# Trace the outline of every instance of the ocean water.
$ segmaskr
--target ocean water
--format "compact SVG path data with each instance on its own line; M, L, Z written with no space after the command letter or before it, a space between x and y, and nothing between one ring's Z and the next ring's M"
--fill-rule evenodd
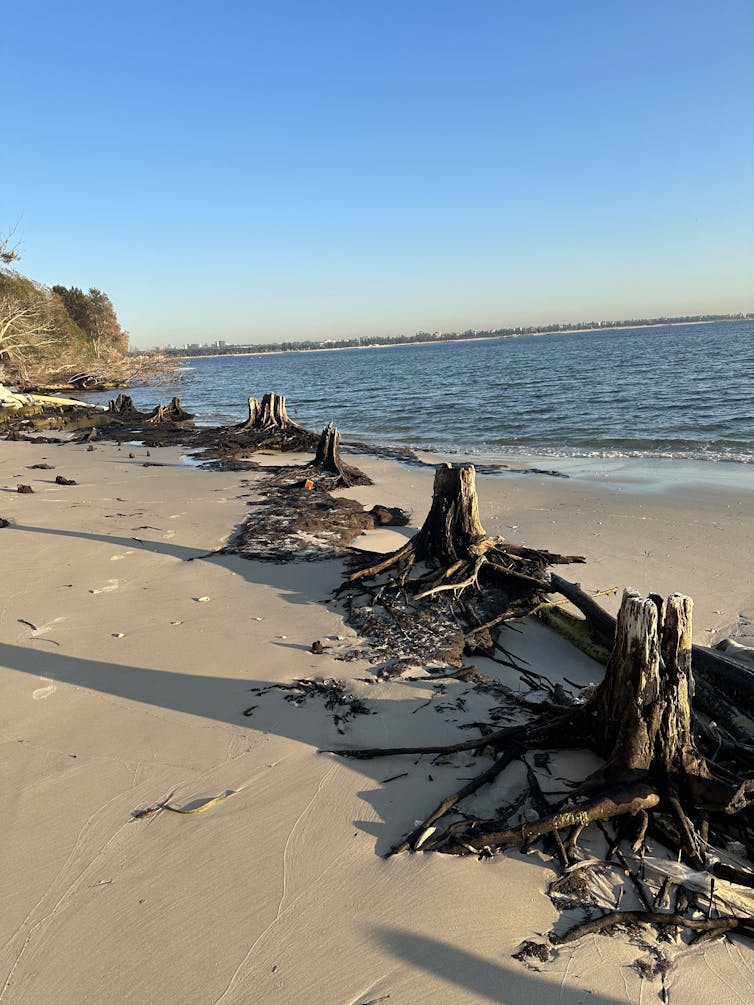
M186 359L182 385L135 389L135 402L152 405L177 393L202 424L237 422L246 416L246 399L272 390L286 395L290 416L315 431L332 419L344 438L474 457L531 456L567 458L650 458L754 464L754 321L739 321L692 325L674 325L392 347Z

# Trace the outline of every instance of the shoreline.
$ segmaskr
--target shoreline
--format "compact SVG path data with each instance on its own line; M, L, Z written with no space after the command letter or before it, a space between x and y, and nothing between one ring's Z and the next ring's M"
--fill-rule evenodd
M560 329L536 332L525 332L508 335L493 335L487 336L402 342L391 342L352 346L325 346L302 349L277 349L232 353L214 353L190 355L175 354L179 360L212 358L216 357L225 358L236 356L240 357L337 351L398 348L407 346L428 345L439 345L453 343L483 342L553 335L577 334L604 331L619 331L645 328L649 329L665 327L694 326L721 323L731 323L749 319L743 318L727 318L715 320L704 320L685 322L664 322L642 325L613 325L588 328Z
M12 521L0 534L8 578L0 618L0 690L5 771L0 781L9 872L0 927L0 977L4 1005L67 1005L124 998L183 1003L348 1003L386 999L399 1003L535 1001L550 1005L637 1003L648 990L634 966L639 949L626 938L583 939L533 971L512 957L524 939L540 939L558 920L544 889L555 874L545 854L506 853L486 862L416 854L382 860L384 850L469 774L467 760L444 764L398 757L350 763L316 751L341 742L369 745L452 742L489 707L454 681L441 703L422 681L375 680L367 660L339 661L336 646L357 640L330 597L343 575L342 560L274 564L216 552L247 513L255 472L203 471L183 462L183 450L129 445L0 441L0 515ZM676 486L654 493L579 479L519 473L478 479L480 518L486 531L517 543L587 556L577 575L586 590L631 585L645 593L684 591L695 600L694 635L702 643L754 630L754 589L748 567L754 548L754 494L716 486ZM724 1000L734 985L744 999L754 998L752 945L735 938L683 951L669 979L672 1001ZM360 453L355 460L375 484L342 491L368 508L376 502L408 508L415 528L429 508L434 467L405 467L392 459ZM512 652L545 674L559 672L583 685L598 678L599 668L546 628L528 623L505 639ZM343 680L373 713L337 726L322 704L289 702L277 686L308 677ZM389 550L404 542L411 528L385 528L356 539L362 549ZM555 775L583 777L597 765L578 751L556 762ZM145 811L163 801L188 809L224 797L199 815ZM496 806L514 798L520 772L490 793ZM475 657L484 674L508 672ZM314 639L326 640L325 653L311 652ZM262 463L279 464L282 455L259 455ZM33 494L16 493L19 482L31 484ZM78 484L55 484L60 473Z

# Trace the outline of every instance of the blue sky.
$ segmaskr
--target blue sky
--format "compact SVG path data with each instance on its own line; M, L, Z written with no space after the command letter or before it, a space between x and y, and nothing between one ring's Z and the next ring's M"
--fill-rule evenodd
M23 251L22 271L44 283L100 287L110 295L134 345L221 339L244 342L492 327L552 321L754 309L754 7L751 0L518 1L331 0L98 2L28 0L4 5L0 37L5 93L0 184L0 232L15 226Z

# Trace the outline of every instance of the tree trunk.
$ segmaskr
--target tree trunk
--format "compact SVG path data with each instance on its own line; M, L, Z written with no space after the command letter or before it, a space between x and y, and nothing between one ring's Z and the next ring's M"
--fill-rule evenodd
M457 467L446 464L436 468L431 508L420 530L414 539L416 559L443 567L478 556L480 543L488 540L479 518L474 465L465 465Z
M692 734L691 701L693 686L691 671L691 637L692 599L679 594L672 594L665 603L658 597L643 598L626 589L618 617L613 651L608 663L604 680L591 702L598 751L608 760L608 770L620 773L657 773L660 777L691 775L708 777L706 767L696 750Z

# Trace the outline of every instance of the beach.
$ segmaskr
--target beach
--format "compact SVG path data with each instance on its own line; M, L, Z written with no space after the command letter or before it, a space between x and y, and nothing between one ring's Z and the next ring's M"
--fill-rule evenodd
M544 891L556 872L546 854L509 852L484 862L435 854L380 857L475 766L470 755L438 766L416 757L356 761L318 752L336 745L369 746L452 742L485 711L476 698L459 714L438 713L427 684L396 680L370 684L367 660L337 661L339 645L355 638L330 596L342 577L342 560L275 564L216 554L245 515L256 472L199 470L173 448L0 442L0 505L3 582L0 624L0 698L4 768L0 785L3 813L0 1003L29 1005L139 1001L172 1003L269 1002L335 1005L454 1003L638 1003L658 1000L659 983L645 980L633 965L641 951L627 935L586 937L534 968L512 957L524 940L543 940L559 916ZM618 590L600 601L615 614L624 585L665 595L678 590L694 598L694 642L708 646L727 636L754 645L754 491L733 483L656 477L630 470L563 477L510 472L477 478L484 529L516 543L587 557L565 573L589 591ZM734 937L682 950L668 979L673 1004L754 1000L754 955L749 942ZM375 484L342 491L361 503L404 507L419 527L431 500L434 458L411 468L378 456L351 457ZM543 625L528 624L505 644L537 669L586 684L598 681L603 670ZM342 735L321 702L286 700L286 692L267 687L309 677L343 679L373 712L345 723ZM355 542L362 548L387 551L405 542L410 527L370 531ZM568 762L584 776L597 759L576 753ZM60 473L78 484L56 485Z

